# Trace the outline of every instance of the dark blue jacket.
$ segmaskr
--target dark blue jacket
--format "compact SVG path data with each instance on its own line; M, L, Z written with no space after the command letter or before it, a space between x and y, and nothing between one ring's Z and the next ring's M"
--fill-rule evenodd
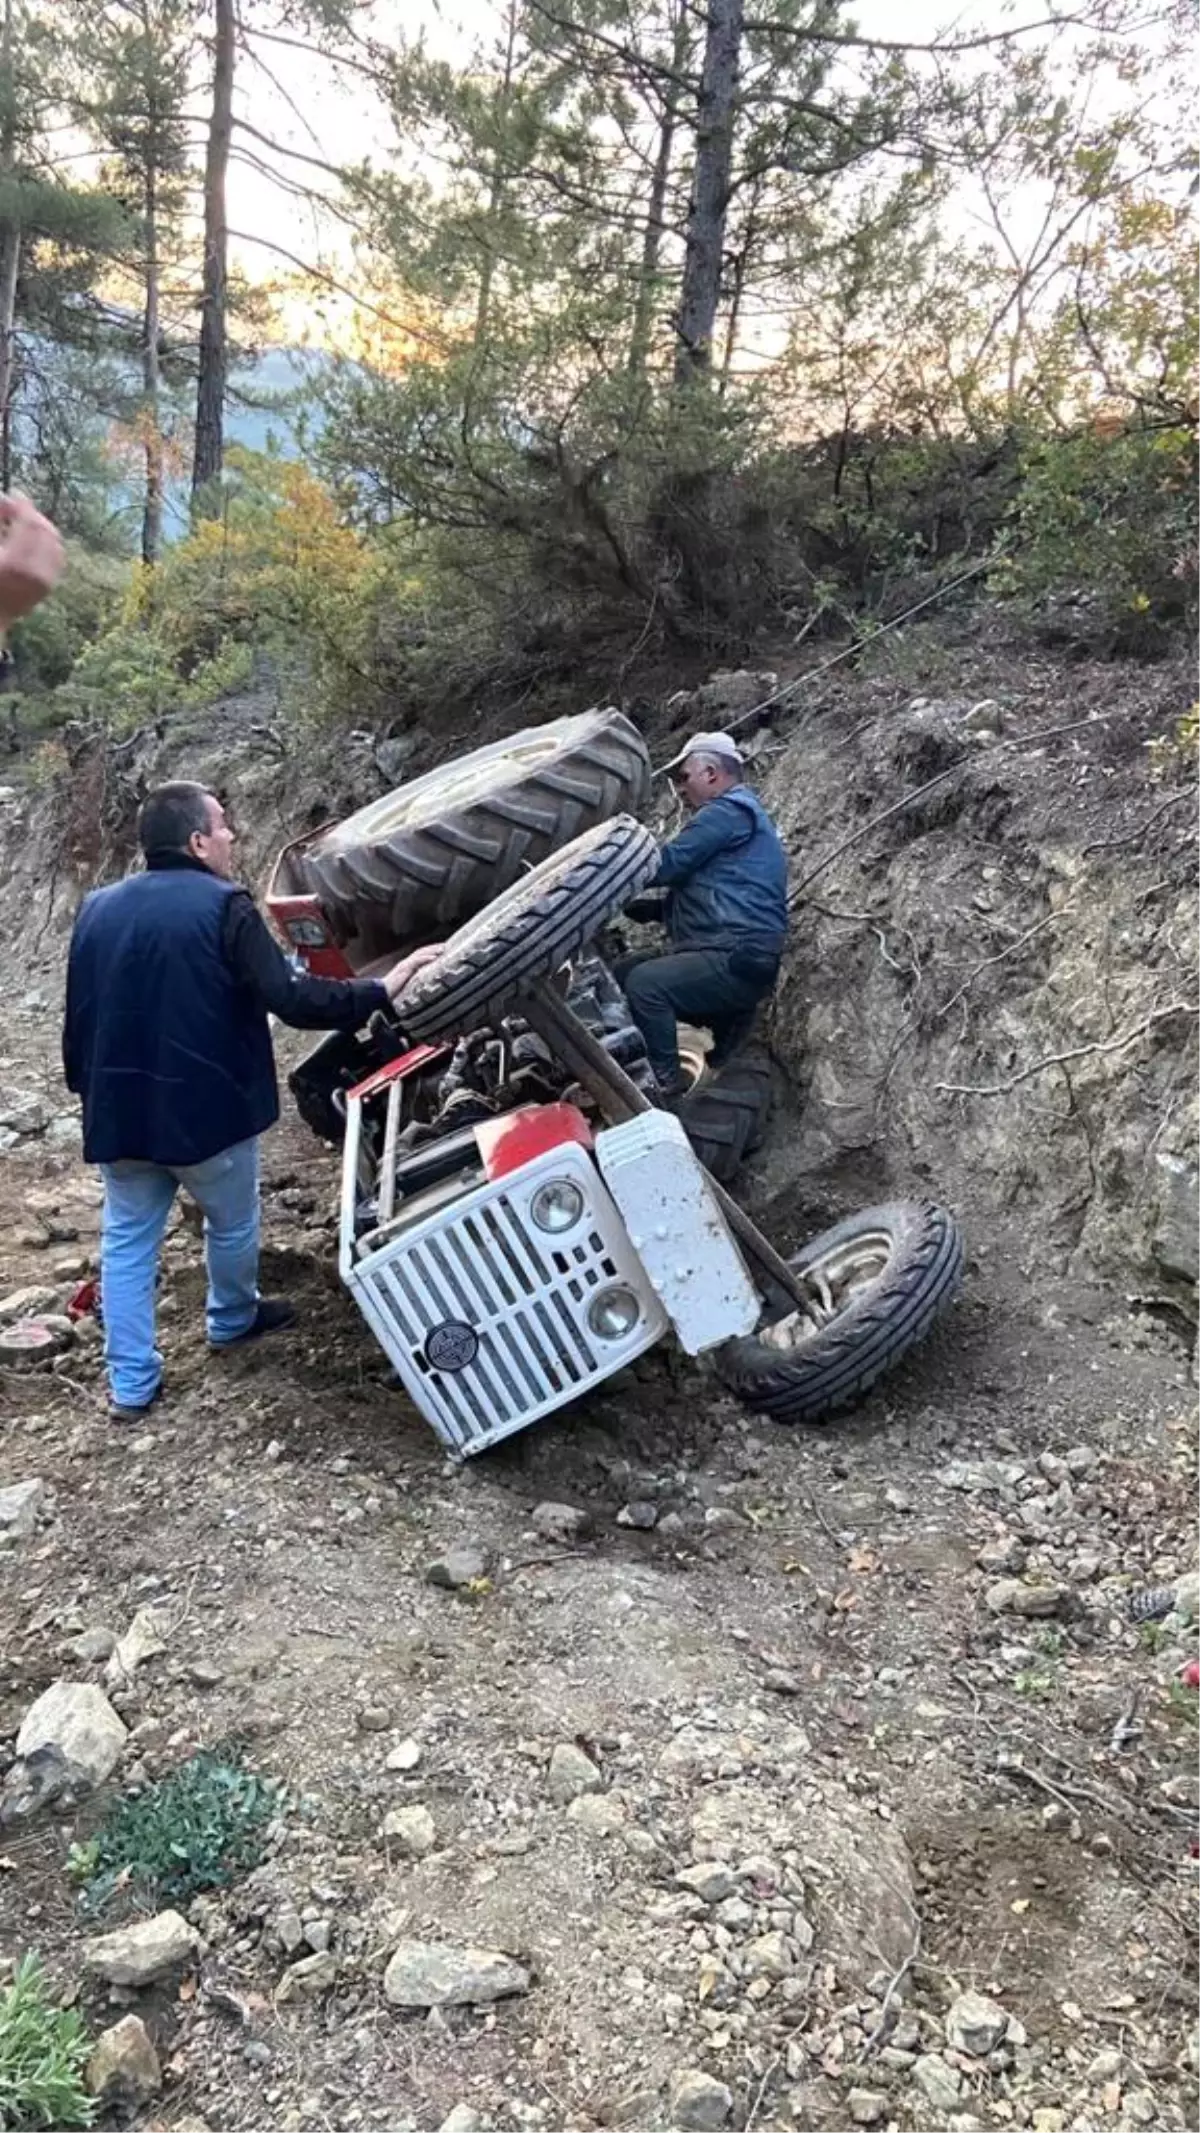
M279 1116L279 1104L268 1010L301 1027L357 1027L388 999L381 986L369 981L321 980L294 974L243 890L183 855L169 854L130 878L86 896L75 921L69 956L63 1054L67 1086L82 1097L85 1159L99 1164L135 1157L175 1168L196 1164L267 1129Z
M740 784L701 807L687 828L663 848L655 885L669 889L667 923L672 942L677 947L719 947L777 962L787 932L787 858L776 828L753 790Z

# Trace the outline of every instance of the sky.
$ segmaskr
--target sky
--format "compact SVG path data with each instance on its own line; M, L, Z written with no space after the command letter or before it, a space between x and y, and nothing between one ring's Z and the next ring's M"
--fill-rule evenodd
M354 302L327 289L319 304L297 270L302 265L322 264L336 279L353 277L349 232L330 215L277 185L262 171L235 159L229 193L232 255L251 280L277 282L277 336L288 344L350 344ZM349 70L283 43L254 40L255 62L241 65L237 90L239 114L285 149L337 165L368 158L378 162L396 159L393 131L372 89ZM847 11L860 32L918 42L993 33L1021 23L1040 24L1049 10L1046 0L970 0L957 8L946 0L909 0L901 12L891 0L850 0ZM480 38L495 39L500 0L375 0L373 30L385 43L422 34L437 57L458 58ZM334 185L305 163L274 155L243 138L240 145L311 185ZM961 235L971 235L972 218L983 205L962 194L952 205L952 218ZM1039 198L1031 191L1028 202L1016 201L1015 235L1025 219L1032 230L1040 216ZM1071 32L1062 41L1068 65Z
M369 86L344 69L306 53L263 41L257 45L257 62L242 67L237 90L239 113L285 148L339 165L367 158L382 162L395 154L392 130ZM293 270L272 244L308 263L321 262L337 277L349 266L348 233L331 217L272 182L262 171L235 159L228 183L232 257L252 281L288 276ZM1016 0L1015 6L989 3L955 9L943 0L908 0L899 25L893 0L865 0L850 11L860 31L918 41L931 40L937 32L959 35L1005 27L1013 20L1037 20L1043 11L1038 0ZM496 28L498 8L485 0L378 0L371 14L375 31L386 43L422 34L436 56L453 57ZM309 292L282 290L278 299L280 334L288 342L339 336L350 320L352 304L328 291L319 321ZM309 185L331 183L303 164L279 155L268 159ZM245 144L268 161L258 143Z

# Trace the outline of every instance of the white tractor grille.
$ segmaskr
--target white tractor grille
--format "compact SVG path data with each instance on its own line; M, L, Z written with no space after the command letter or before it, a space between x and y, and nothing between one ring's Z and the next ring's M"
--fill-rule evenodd
M543 1156L513 1176L469 1192L423 1222L419 1221L345 1269L350 1287L413 1398L449 1446L461 1455L478 1451L588 1390L648 1348L667 1329L667 1321L595 1165L583 1149L570 1144ZM569 1177L585 1192L585 1214L565 1236L546 1235L533 1224L528 1211L533 1193L548 1180ZM596 1296L617 1283L635 1292L642 1314L630 1333L617 1340L599 1337L588 1324L588 1307ZM474 1354L458 1368L438 1367L435 1350L449 1329L469 1330L477 1343Z

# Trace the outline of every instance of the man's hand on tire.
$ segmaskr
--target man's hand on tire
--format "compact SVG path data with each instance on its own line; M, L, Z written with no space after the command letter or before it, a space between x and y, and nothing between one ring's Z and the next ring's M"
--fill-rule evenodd
M433 943L416 950L395 964L382 980L393 1005L417 974L441 957L443 950L442 943Z
M63 543L56 529L24 495L0 496L0 632L27 614L54 589L62 573L64 561Z

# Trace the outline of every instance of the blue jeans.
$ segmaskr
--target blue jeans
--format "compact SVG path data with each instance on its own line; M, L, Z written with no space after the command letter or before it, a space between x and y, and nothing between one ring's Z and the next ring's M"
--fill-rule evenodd
M768 963L761 974L751 974L740 967L738 956L716 949L685 949L628 957L614 965L614 975L625 994L634 1021L641 1032L658 1082L669 1088L679 1075L678 1016L711 1031L715 1042L709 1064L722 1065L751 1032L756 1007L773 986L777 970Z
M138 1408L152 1400L161 1381L163 1364L155 1345L155 1297L159 1247L180 1184L203 1210L208 1287L206 1317L209 1342L219 1347L244 1334L254 1321L258 1302L259 1211L257 1139L248 1139L197 1165L174 1168L132 1159L101 1166L104 1184L101 1266L101 1298L108 1377L113 1400L118 1406Z

